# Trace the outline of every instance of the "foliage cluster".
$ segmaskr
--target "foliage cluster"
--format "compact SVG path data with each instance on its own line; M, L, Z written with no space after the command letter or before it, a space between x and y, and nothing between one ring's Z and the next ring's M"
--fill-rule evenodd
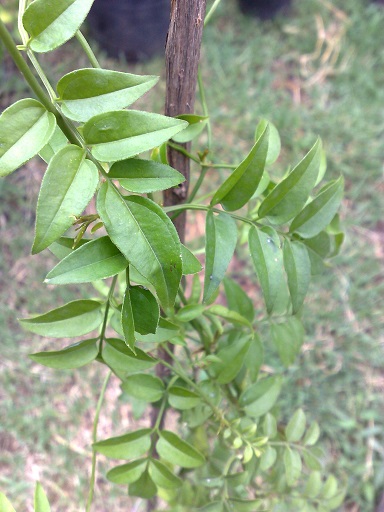
M45 0L36 0L24 10L21 1L20 32L24 44L16 49L2 24L0 36L39 99L22 99L5 110L0 119L0 174L5 177L38 153L48 164L41 186L36 214L36 227L32 253L38 253L48 248L60 261L45 277L48 284L94 283L100 297L73 301L59 308L20 321L26 329L45 337L81 339L63 350L33 354L32 359L51 368L72 369L91 363L107 365L120 380L123 393L158 408L157 419L152 426L93 443L94 454L88 510L91 506L97 453L128 462L110 470L107 476L114 483L128 484L130 495L150 499L157 494L169 504L169 510L265 510L335 510L345 498L333 475L321 476L321 452L315 445L320 434L317 423L308 424L303 410L295 411L286 425L280 424L275 406L284 383L280 375L270 375L263 366L263 342L259 337L253 304L239 285L225 275L238 243L247 243L265 302L270 338L284 366L292 365L303 343L304 332L300 315L311 277L323 271L323 260L337 254L343 239L337 214L343 191L342 177L319 187L327 168L319 139L297 165L290 168L278 183L270 179L267 168L275 162L281 149L277 128L263 120L256 128L254 145L239 165L211 163L209 151L187 155L200 165L201 177L184 205L162 208L161 191L180 184L184 178L166 162L166 145L185 152L182 144L196 138L210 124L207 116L182 116L176 119L142 111L124 110L156 83L156 78L102 70L78 30L92 2L67 1L63 10ZM95 66L67 73L53 90L34 54L53 50L75 35ZM183 210L206 211L205 270L202 284L199 275L202 264L181 242L169 217ZM233 168L229 177L207 196L195 199L208 167ZM187 427L183 435L163 428L163 415L172 408ZM25 50L48 92L44 93L18 53ZM36 511L48 510L40 486L36 491ZM162 381L153 371L158 364L168 367L169 373ZM97 212L82 213L97 192ZM183 276L194 275L188 294L183 287ZM100 229L106 229L102 237L84 238ZM109 288L98 281L112 277ZM78 234L64 236L73 225ZM150 159L137 156L151 150ZM97 337L80 338L97 330ZM217 302L221 282L224 290ZM165 351L172 362L162 358Z

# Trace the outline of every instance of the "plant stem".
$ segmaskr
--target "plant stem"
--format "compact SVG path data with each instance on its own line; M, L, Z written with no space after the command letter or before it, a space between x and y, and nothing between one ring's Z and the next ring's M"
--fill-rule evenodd
M107 325L109 309L110 309L110 302L113 295L115 286L117 281L118 275L115 275L113 278L112 283L111 283L108 295L106 305L104 316L103 323L99 338L100 338L100 343L101 345L104 339Z
M215 1L207 14L205 18L204 26L208 25L207 24L210 20L213 14L221 1L222 0L215 0Z
M109 370L106 376L102 386L96 409L93 423L92 436L92 442L93 444L97 442L97 431L100 413L105 394L109 380L112 374L112 370ZM86 507L86 512L90 512L91 507L93 499L96 477L96 453L93 448L92 461L92 466L91 471L90 484L88 496Z
M78 30L75 35L76 38L82 47L83 50L87 56L93 68L101 68L101 67L95 55L88 42L80 30Z
M204 205L189 203L185 203L183 204L166 207L163 209L168 213L173 211L186 210L193 210L212 211L216 213L226 214L237 220L247 223L251 225L255 225L257 223L252 219L245 217L223 210L217 208Z

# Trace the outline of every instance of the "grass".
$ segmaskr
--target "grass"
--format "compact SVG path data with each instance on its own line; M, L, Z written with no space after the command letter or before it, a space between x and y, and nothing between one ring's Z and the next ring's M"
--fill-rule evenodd
M343 173L346 180L346 194L342 213L347 238L341 254L333 260L327 272L313 283L304 316L308 335L301 356L288 373L282 408L287 413L299 405L321 424L328 468L341 480L348 480L349 488L343 512L367 512L373 510L375 500L384 489L384 362L383 349L384 315L382 310L384 257L384 223L382 219L384 132L383 34L384 8L359 0L341 1L309 0L295 3L290 17L263 23L240 15L234 2L223 0L204 36L202 68L210 112L214 125L214 154L217 161L238 162L251 147L255 127L260 117L268 118L278 127L283 143L283 151L274 172L281 176L288 164L297 162L319 134L322 138L328 155L328 179ZM3 413L0 428L0 488L5 488L18 510L32 510L25 507L36 479L43 481L57 511L75 512L85 500L90 462L89 446L93 412L103 377L94 368L58 373L38 366L28 360L27 354L47 347L46 341L22 332L15 317L48 309L54 303L63 303L85 292L75 288L55 288L47 290L41 283L52 262L29 256L33 235L33 213L42 171L38 161L0 183L0 225L3 257L0 261L0 312L2 357L0 379L0 397ZM119 403L117 386L111 385L100 425L100 437L129 427L133 420L127 405ZM94 511L126 509L125 490L108 485L100 470ZM70 43L60 52L60 58L47 55L43 60L56 62L52 77L58 77L73 65L74 46ZM164 83L162 79L155 94L147 95L139 108L162 110ZM130 71L163 75L161 60L129 67ZM23 91L12 86L0 88L2 108ZM9 75L9 62L4 60L0 80ZM243 268L242 279L254 280L250 269ZM279 364L271 351L268 364ZM125 64L107 62L120 70Z

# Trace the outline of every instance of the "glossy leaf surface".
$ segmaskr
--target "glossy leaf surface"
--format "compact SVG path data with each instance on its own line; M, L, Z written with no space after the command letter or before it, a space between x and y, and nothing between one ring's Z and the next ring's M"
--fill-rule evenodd
M157 361L138 348L135 349L136 354L134 354L126 345L123 340L115 338L110 338L105 341L102 352L103 360L114 370L121 374L126 375L133 373L137 373L153 367Z
M93 361L98 356L98 345L96 339L79 342L64 349L59 351L53 351L34 353L29 356L32 360L47 367L59 369L74 369L85 365Z
M105 182L100 189L97 205L100 216L111 239L133 266L154 286L160 302L165 309L172 307L177 293L182 274L181 248L177 233L170 219L158 205L144 197L134 196L124 199L113 186Z
M281 146L281 142L279 134L277 129L275 125L265 119L261 119L256 128L255 135L255 140L258 140L263 133L267 126L269 127L268 150L266 160L266 165L270 165L276 161L280 153Z
M130 105L156 84L158 77L154 76L137 75L104 69L98 69L87 68L83 69L79 69L67 74L60 79L57 85L57 89L63 114L69 118L81 122L85 122L96 115L111 111L122 109Z
M0 177L5 176L17 169L38 153L49 141L55 131L56 121L54 114L47 111L41 103L33 99L22 99L9 107L0 115Z
M221 202L224 209L228 211L233 211L238 209L245 205L254 194L260 182L264 169L268 148L269 129L267 126L253 147L249 154L242 163L238 166L217 191L211 201L211 206Z
M89 282L113 276L124 270L129 265L126 259L106 235L105 236L100 238L90 241L72 252L61 261L48 274L44 282L51 284L64 284Z
M32 249L33 254L40 252L62 235L74 222L74 217L81 214L94 194L98 183L98 172L94 163L89 160L85 159L85 150L73 145L69 145L62 148L50 161L42 182L37 205L35 238Z
M143 335L152 334L156 333L159 321L159 315L160 313L159 306L155 298L150 291L140 286L130 287L130 296L132 308L135 331Z
M147 452L151 444L151 428L146 428L144 429L140 429L125 435L107 439L93 444L93 448L99 453L111 458L127 460L142 456Z
M24 13L23 18L23 24L30 36L29 46L33 51L40 52L48 52L58 47L73 37L83 22L89 11L94 0L60 0L60 3L53 0L34 0L28 7Z
M132 110L128 111L124 110L105 113L96 116L90 119L84 126L83 133L86 143L92 146L92 155L97 159L103 162L113 162L126 159L153 148L161 144L186 127L187 122L157 114Z
M206 253L205 270L204 287L203 302L209 302L216 292L225 274L234 253L237 241L237 228L236 223L233 218L226 214L215 214L210 210L206 217Z
M101 310L102 304L94 300L76 300L56 309L52 310L47 313L26 319L20 319L19 321L24 328L30 331L43 336L58 338L67 337L76 337L90 332L99 327L102 321Z
M293 220L290 227L290 232L295 232L304 238L311 238L317 235L328 226L339 209L343 195L344 185L344 181L341 176L338 180L328 183L311 202L307 204L304 208Z
M272 190L260 205L258 212L260 218L267 216L269 220L275 224L282 224L290 220L301 211L308 199L312 189L315 185L318 176L321 157L321 143L319 139L312 148L299 164Z
M204 456L191 445L170 431L164 430L160 432L160 437L156 445L157 451L161 458L173 464L186 468L195 468L201 466L205 461Z
M138 374L136 375L132 375L125 378L121 386L124 392L138 399L147 402L155 402L161 399L165 390L162 380L157 377L147 374Z
M261 229L257 229L256 227L252 227L249 233L249 246L252 259L262 291L268 314L273 311L283 276L283 254L280 245L280 240L275 230L268 227Z
M287 238L284 242L283 252L284 256L284 266L286 271L289 291L292 303L292 311L294 315L302 306L309 287L311 271L311 265L307 249L306 249L305 245L299 242L290 242Z
M120 161L113 164L109 172L110 177L118 180L121 186L128 191L138 193L151 193L157 191L161 191L176 186L185 181L184 176L170 166L151 160L147 160L135 158L130 158L125 160Z

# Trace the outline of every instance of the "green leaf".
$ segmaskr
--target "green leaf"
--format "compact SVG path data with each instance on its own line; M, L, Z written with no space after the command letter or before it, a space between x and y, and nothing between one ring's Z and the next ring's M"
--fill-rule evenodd
M266 160L266 165L270 165L276 161L280 153L281 145L280 137L277 129L275 125L265 119L261 119L256 128L255 136L255 140L258 140L268 125L269 129L268 150Z
M111 241L107 235L100 238L90 241L73 251L55 266L47 275L45 282L49 284L62 284L92 282L98 279L102 279L113 276L124 270L128 266L128 262L125 258Z
M73 247L74 243L74 238L63 236L65 237L61 237L54 242L49 247L50 252L57 258L61 260L63 259L74 251ZM91 241L90 239L82 238L79 242L79 247Z
M220 187L214 195L211 201L212 206L220 202L226 211L233 211L238 209L245 205L253 195L259 184L264 171L265 164L268 148L269 127L267 126L260 137L255 144L249 154Z
M318 495L322 487L322 480L321 473L318 471L312 471L310 474L305 487L304 490L304 494L309 497L312 498L316 498Z
M254 306L252 301L242 287L233 280L226 277L223 281L226 298L229 310L235 311L245 317L249 322L253 321L255 313Z
M264 435L271 439L273 439L277 434L277 423L276 419L274 415L268 412L265 416L263 423L263 431Z
M39 155L47 164L55 154L68 143L67 138L58 126L56 126L53 134L49 141L39 152Z
M127 346L124 341L116 338L108 338L103 345L102 355L104 362L115 371L124 376L131 374L140 372L153 367L157 364L157 361L138 348L135 349L135 355Z
M294 414L288 423L285 429L285 435L288 442L296 443L300 441L304 434L306 426L306 417L304 412L302 409L298 409Z
M157 493L157 488L150 475L147 469L140 477L140 478L129 486L128 493L131 496L135 496L140 497L144 499L150 499L154 497Z
M278 375L273 377L268 377L260 380L246 389L240 396L239 401L240 406L245 410L246 414L252 417L256 417L261 416L268 412L274 405L281 391L282 381Z
M18 168L42 150L49 141L55 131L56 121L54 114L47 111L41 103L33 99L22 99L9 107L0 115L0 177L6 176Z
M284 451L283 459L287 484L288 486L292 487L296 485L299 478L300 478L302 469L302 464L300 454L295 450L290 449L292 448L287 447Z
M47 497L40 483L38 481L36 484L34 498L34 508L35 512L50 512L51 510Z
M6 494L4 494L0 492L0 510L3 512L16 512L15 510L5 495Z
M63 44L74 36L86 17L92 5L93 0L61 0L58 2L51 0L34 0L28 7L24 13L22 21L25 28L31 37L27 45L35 52L47 52L52 50Z
M184 410L191 409L197 406L201 401L200 396L194 392L191 391L183 387L177 386L172 386L168 391L168 400L171 406L179 410Z
M209 119L208 117L200 116L193 114L177 115L176 118L189 122L188 126L178 134L172 137L175 142L180 143L186 143L191 141L200 135L200 134L204 129L207 124Z
M161 144L183 129L188 124L184 121L157 114L132 110L123 110L104 113L93 117L84 125L83 132L86 143L92 146L92 155L97 159L103 162L113 162L130 158Z
M26 319L20 319L19 321L24 328L34 333L44 336L56 338L73 337L77 337L88 333L98 328L101 324L102 320L101 309L102 305L99 301L91 300L76 300L56 309L52 310L47 313Z
M183 175L168 165L151 160L147 160L135 158L131 158L120 161L113 164L109 172L110 177L118 180L121 186L128 191L138 193L151 193L157 191L161 191L176 186L185 181L185 179Z
M322 469L322 465L320 461L318 456L313 451L309 451L307 450L302 452L303 459L306 465L310 470L319 471Z
M149 428L143 428L124 435L107 439L93 444L94 450L108 457L113 458L127 460L142 456L148 451L151 445L151 436L152 430Z
M223 503L222 501L215 501L201 508L197 509L197 512L224 512L224 508Z
M121 313L121 320L122 330L124 335L124 339L127 346L131 349L134 354L136 354L135 347L135 327L131 301L129 284L126 288L123 300L122 308Z
M181 244L182 269L183 275L196 274L202 270L202 266L200 262L192 252L188 248Z
M253 512L257 511L259 506L263 504L261 500L248 500L237 498L232 498L228 500L228 501L230 505L230 509L228 510L233 510L237 512Z
M189 322L201 316L205 309L205 306L200 304L188 304L180 309L177 313L175 317L177 320L184 323Z
M169 470L167 466L163 463L155 459L150 459L149 471L150 475L156 485L162 488L168 489L172 489L179 488L182 484L182 480Z
M156 330L155 334L141 335L136 333L136 337L137 341L153 343L161 343L165 341L168 341L173 338L179 334L179 327L164 319L160 317L158 327Z
M216 355L222 361L219 363L215 363L210 366L210 368L219 384L226 384L232 381L240 371L244 364L253 339L249 336L244 336L239 339L235 339L227 346L217 351Z
M321 143L319 139L309 152L299 164L271 191L261 204L258 211L258 216L261 218L267 216L269 220L275 224L282 224L290 220L301 211L307 201L311 191L315 185L318 176L321 157Z
M267 446L260 458L260 468L262 471L266 471L270 469L275 463L277 459L277 452L275 448L271 446Z
M175 228L170 219L157 204L143 197L133 196L124 199L111 184L105 181L99 192L97 204L99 214L111 239L133 266L154 286L160 302L165 310L173 306L182 275L182 267L180 242Z
M123 391L139 400L142 400L146 402L156 402L162 398L165 390L162 380L154 376L146 374L137 374L126 377L122 383L121 387Z
M252 227L249 233L249 247L252 259L262 291L267 310L269 314L273 311L277 298L283 276L283 256L279 237L274 229L268 227L261 229Z
M212 298L217 290L225 274L234 253L237 241L237 228L236 223L233 218L224 213L216 214L209 210L206 217L206 241L205 245L206 253L205 270L204 287L203 302L209 302Z
M130 484L138 480L145 470L147 466L147 459L140 459L129 463L115 467L106 474L106 478L110 481L117 484Z
M204 456L191 445L183 440L171 431L164 430L160 432L160 436L156 446L156 450L160 457L173 464L186 468L195 468L203 465L205 461Z
M242 325L252 329L252 326L248 320L244 317L238 313L230 310L224 306L218 304L209 307L209 313L219 316L231 323L236 324Z
M159 315L160 313L159 306L156 299L150 291L140 286L132 286L130 289L130 297L134 322L135 331L143 335L151 334L155 334L157 330L159 322Z
M321 189L317 196L309 203L303 209L293 220L290 227L290 232L298 233L302 238L312 238L319 234L322 230L326 228L333 218L340 206L343 195L344 185L344 180L342 176L339 179L329 183Z
M313 422L310 426L305 435L303 440L303 444L306 446L312 446L316 444L320 436L320 428L317 422Z
M338 484L336 479L334 475L330 474L325 482L323 487L321 491L321 498L328 500L332 498L337 494L338 490Z
M76 343L59 351L40 352L28 355L34 361L48 367L58 369L74 369L85 365L93 361L98 356L98 349L97 338Z
M259 336L254 332L253 338L246 356L244 363L248 371L251 382L255 382L259 374L260 369L264 361L264 347Z
M57 90L61 104L61 109L64 115L69 118L79 122L83 122L87 121L94 116L111 111L125 108L134 102L156 84L160 77L153 76L137 75L104 69L98 69L86 68L84 69L79 69L67 74L60 79L57 85Z
M305 331L302 322L297 317L293 316L287 318L283 323L272 323L270 326L272 340L278 352L280 358L284 366L288 367L294 363L304 341Z
M311 265L307 249L305 245L299 242L291 242L287 239L285 239L283 248L284 260L284 266L286 271L289 291L292 304L292 311L294 315L302 306L309 287L311 272Z
M40 252L62 235L73 223L75 217L81 214L94 194L98 184L98 172L94 163L89 160L85 159L86 151L74 145L67 145L57 152L50 161L42 182L37 205L35 238L32 249L33 254Z

